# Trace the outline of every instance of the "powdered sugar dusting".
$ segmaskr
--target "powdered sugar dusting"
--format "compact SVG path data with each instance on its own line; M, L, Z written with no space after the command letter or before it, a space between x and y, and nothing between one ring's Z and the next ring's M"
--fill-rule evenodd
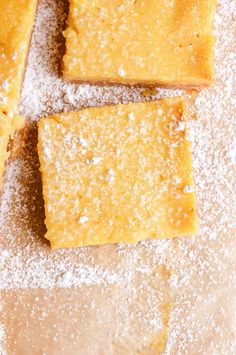
M167 268L173 270L171 281L171 289L175 306L172 313L169 339L166 354L222 354L230 355L236 352L236 328L234 311L236 294L235 231L235 162L236 62L235 44L236 32L235 20L236 4L231 0L219 0L216 19L216 83L212 88L201 91L196 102L198 120L191 122L191 134L193 138L193 155L201 230L199 236L175 241L163 241L143 242L136 245L107 246L72 250L51 251L43 236L45 229L43 222L44 217L37 157L35 152L36 130L34 121L40 117L51 113L78 109L84 106L91 106L133 101L141 101L180 94L182 91L162 89L146 91L142 88L129 88L122 86L103 86L66 84L59 76L60 70L57 59L63 49L63 42L59 33L66 17L66 8L63 1L43 0L40 2L35 33L22 94L21 110L31 121L29 130L32 136L23 148L23 154L17 154L8 166L2 199L0 219L0 231L3 236L0 248L0 287L4 289L25 288L46 288L94 285L123 284L131 285L133 280L143 274L147 279L158 265L165 264ZM140 286L136 284L134 292L138 292ZM151 318L145 318L146 323L151 322Z
M57 112L73 110L77 110L82 107L95 106L102 106L109 104L126 103L132 101L142 101L156 97L175 96L181 94L181 90L154 89L149 92L143 88L127 87L120 85L92 85L86 84L78 85L65 83L61 77L61 64L60 60L63 54L64 42L62 37L61 30L65 28L65 22L67 14L67 6L65 1L60 0L56 2L53 0L41 0L39 6L38 15L33 38L33 47L29 54L28 61L33 64L28 67L23 87L21 105L21 110L24 115L33 119Z
M5 344L5 332L3 327L0 322L0 353L1 355L5 355L6 354L4 350ZM0 311L1 313L1 309Z
M188 240L178 240L179 248L173 263L178 271L172 278L172 286L177 292L177 301L173 315L170 338L167 353L196 354L233 354L236 350L236 339L235 316L230 315L235 308L236 289L235 236L235 166L232 157L232 147L236 144L235 140L236 126L235 122L236 104L236 52L229 50L234 48L236 35L235 16L235 4L230 1L219 1L215 24L217 37L216 50L216 82L215 86L200 93L196 101L198 121L192 121L191 125L193 136L193 154L198 200L201 235Z

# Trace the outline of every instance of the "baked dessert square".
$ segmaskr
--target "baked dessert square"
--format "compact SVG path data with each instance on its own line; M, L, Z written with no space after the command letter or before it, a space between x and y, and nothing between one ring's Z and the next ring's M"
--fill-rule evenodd
M213 77L213 47L214 43L213 26L213 17L216 4L216 0L111 0L70 0L68 27L64 33L66 41L66 51L63 62L64 68L64 78L69 81L104 82L131 84L143 83L148 84L158 84L172 86L203 87L211 84Z
M41 120L38 124L39 131L38 148L42 176L47 228L46 238L49 239L53 248L61 248L124 242L133 242L153 238L170 238L194 234L197 230L196 203L189 142L186 136L186 111L184 103L180 97L146 103L137 103L98 108L90 108L75 112L52 116Z
M25 62L27 57L30 40L33 27L37 3L37 0L0 0L0 81L0 168L0 189L1 187L1 181L5 165L5 161L7 157L7 146L9 137L14 135L15 130L22 128L24 120L18 113L18 106L22 80L24 73Z

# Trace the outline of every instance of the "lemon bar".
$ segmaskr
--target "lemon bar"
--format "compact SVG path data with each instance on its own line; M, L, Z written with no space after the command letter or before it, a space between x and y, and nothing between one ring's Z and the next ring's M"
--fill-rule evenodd
M129 84L141 83L148 84L160 84L170 86L178 86L197 87L210 85L213 79L213 49L214 45L213 26L213 18L217 0L107 0L69 0L70 4L68 26L64 33L66 40L66 51L63 62L65 79L72 81L105 82Z
M196 205L189 142L186 136L185 106L180 97L147 103L138 103L98 108L90 108L77 112L61 114L42 119L38 124L39 130L38 152L40 160L45 204L47 233L46 238L50 240L53 248L75 247L85 245L95 245L108 243L131 242L154 238L169 238L192 234L197 231L197 222Z
M24 68L34 21L35 13L37 4L37 0L0 0L0 86L0 187L6 159L7 157L7 147L9 136L13 136L16 130L22 128L24 120L18 113L18 106L22 80L24 72Z

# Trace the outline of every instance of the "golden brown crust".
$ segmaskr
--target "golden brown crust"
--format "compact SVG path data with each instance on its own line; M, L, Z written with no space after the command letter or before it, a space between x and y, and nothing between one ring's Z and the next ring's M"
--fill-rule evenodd
M169 89L173 89L194 90L199 91L212 85L214 85L214 80L205 80L198 84L182 84L178 83L168 84L165 82L158 81L152 82L153 81L132 82L129 80L126 82L121 80L119 82L107 80L101 81L103 80L90 80L92 79L87 80L77 79L73 77L71 77L67 75L63 72L63 78L66 82L76 84L91 84L91 85L95 84L100 86L109 85L123 85L129 87L156 87Z

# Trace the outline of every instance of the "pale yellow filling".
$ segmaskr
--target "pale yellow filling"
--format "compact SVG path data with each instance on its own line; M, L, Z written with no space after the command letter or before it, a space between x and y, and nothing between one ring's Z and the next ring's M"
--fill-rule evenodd
M160 83L166 85L181 85L195 87L209 85L213 78L213 46L214 42L213 29L213 16L216 4L216 0L98 0L70 0L68 27L64 33L66 40L66 53L64 57L64 77L68 80L111 82L118 83Z
M27 53L34 21L37 2L37 0L0 0L0 189L6 160L8 155L6 151L8 142L10 136L13 136L15 131L22 128L25 120L18 114L18 106L22 81Z
M38 149L41 167L46 215L47 237L53 248L123 242L132 242L152 238L169 238L192 234L197 231L197 219L195 194L189 142L186 135L185 106L181 98L177 98L151 102L86 109L79 112L56 115L43 119L39 123L39 136Z

